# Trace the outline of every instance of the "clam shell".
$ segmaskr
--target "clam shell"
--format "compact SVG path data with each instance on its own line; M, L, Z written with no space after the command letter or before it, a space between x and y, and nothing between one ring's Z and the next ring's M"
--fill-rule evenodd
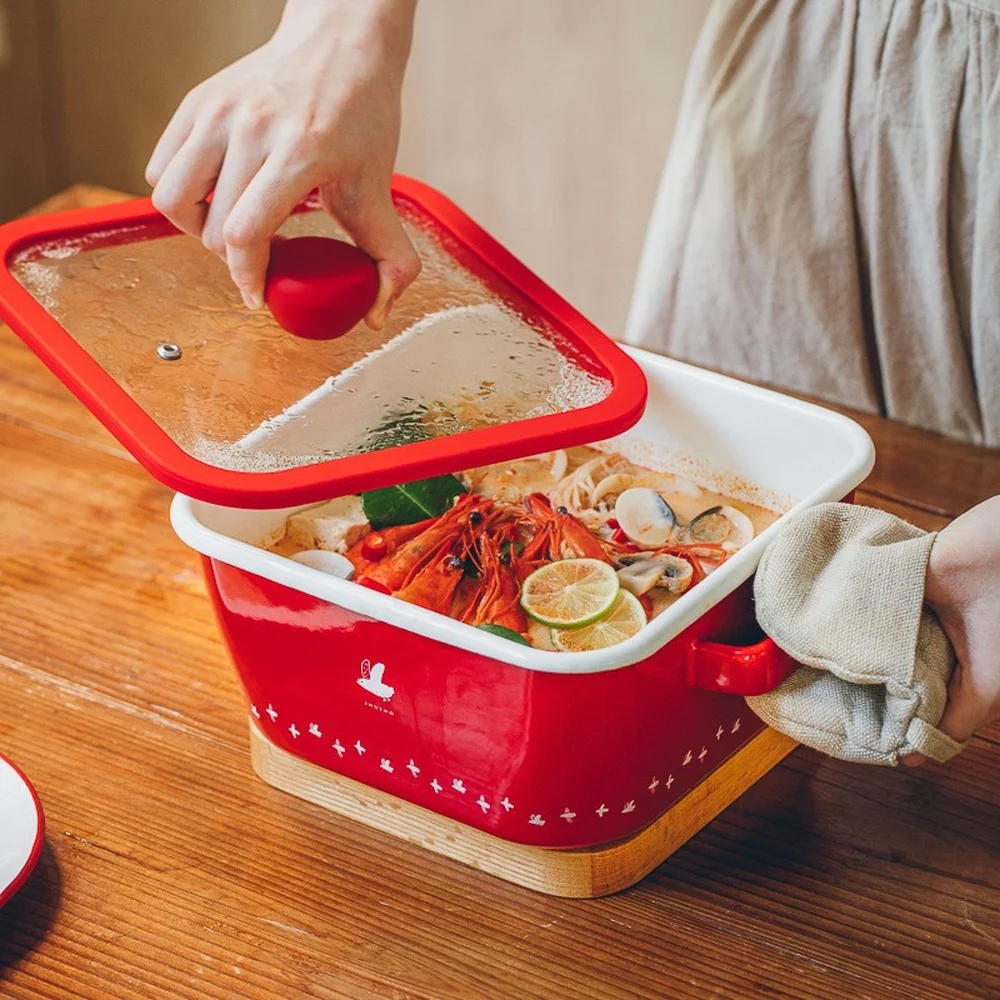
M670 540L676 524L676 517L671 507L659 493L649 487L630 487L618 496L615 506L615 517L621 529L629 539L641 547L654 549L665 546Z
M684 530L684 540L689 543L701 543L720 544L728 552L735 552L745 546L754 536L754 527L748 516L734 507L725 505L710 508L693 518Z

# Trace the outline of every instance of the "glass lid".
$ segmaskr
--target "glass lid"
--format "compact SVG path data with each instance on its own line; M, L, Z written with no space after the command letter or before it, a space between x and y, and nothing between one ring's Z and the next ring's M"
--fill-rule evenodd
M147 199L9 224L0 230L0 314L152 473L170 486L200 499L243 507L284 506L397 483L610 436L634 424L645 405L645 380L634 362L438 193L414 181L396 177L393 193L398 211L424 266L419 278L396 304L383 331L359 323L336 340L304 340L281 328L268 310L246 310L221 260L158 216ZM315 201L309 201L282 227L281 236L347 237Z

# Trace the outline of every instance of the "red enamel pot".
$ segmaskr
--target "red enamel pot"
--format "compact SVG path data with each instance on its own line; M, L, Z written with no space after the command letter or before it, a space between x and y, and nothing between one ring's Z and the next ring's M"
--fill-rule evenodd
M175 531L204 557L205 574L217 617L243 687L254 724L278 747L323 767L513 842L556 848L592 846L634 834L686 794L762 728L741 697L772 690L795 666L755 625L750 578L780 519L629 640L609 649L580 653L550 652L520 645L343 579L331 577L260 548L258 543L281 532L290 509L247 511L177 497L171 512ZM651 395L642 421L610 446L655 467L683 471L715 489L793 512L819 502L843 499L869 473L873 458L872 444L861 427L835 413L639 351L630 351L645 373Z

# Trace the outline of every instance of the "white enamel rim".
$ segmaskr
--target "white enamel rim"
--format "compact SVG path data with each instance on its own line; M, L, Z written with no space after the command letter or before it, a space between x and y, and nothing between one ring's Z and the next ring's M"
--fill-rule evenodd
M176 494L171 507L171 524L181 540L203 555L337 605L354 612L511 665L543 672L567 674L597 673L622 668L645 660L753 575L762 554L789 517L820 503L842 500L866 478L874 464L874 446L868 434L853 420L821 407L634 348L623 348L645 366L663 366L750 397L767 398L770 406L787 410L790 418L805 413L835 426L851 447L850 460L696 587L690 590L631 639L608 649L577 653L555 652L524 646L343 579L335 578L205 527L197 518L190 498Z
M14 764L0 754L0 906L4 905L22 886L35 866L40 855L44 836L44 820L41 808L33 788L26 778Z

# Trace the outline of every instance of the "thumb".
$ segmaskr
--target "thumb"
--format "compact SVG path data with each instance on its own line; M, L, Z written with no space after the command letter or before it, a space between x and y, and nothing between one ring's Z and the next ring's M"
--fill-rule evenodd
M421 261L403 227L388 191L374 198L360 197L347 202L329 189L321 189L320 194L325 209L338 220L357 245L376 261L380 277L378 298L365 318L368 325L375 329L382 329L393 304L421 271Z
M937 727L944 733L960 743L966 741L980 728L989 721L989 710L988 699L985 693L977 689L976 679L965 669L959 660L950 679L946 707Z

